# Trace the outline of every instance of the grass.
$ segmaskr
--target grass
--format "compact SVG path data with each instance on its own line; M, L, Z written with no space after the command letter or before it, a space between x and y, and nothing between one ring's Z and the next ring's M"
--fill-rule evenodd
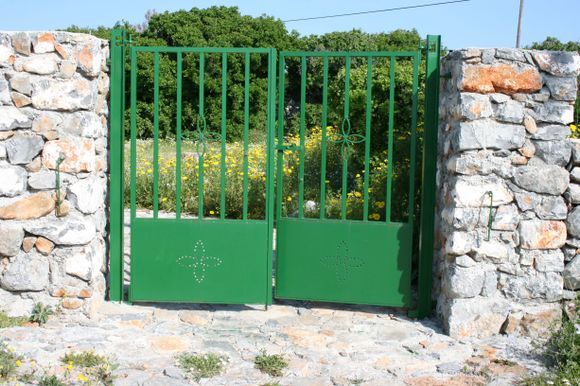
M12 317L8 316L5 312L0 311L0 328L7 328L21 326L28 322L28 318L24 317Z
M22 358L18 354L14 353L12 349L8 347L6 343L0 341L0 380L5 380L13 376L16 372L19 363Z
M530 386L550 385L559 386L563 386L580 385L580 333L576 330L576 326L580 324L580 315L578 311L578 306L580 303L580 295L576 300L576 308L572 315L565 319L558 325L551 327L551 335L546 344L542 346L544 350L543 354L548 366L548 371L539 375L522 379L519 385Z
M203 378L211 378L222 373L224 369L224 364L227 360L226 357L212 353L204 354L196 354L182 353L177 358L179 367L196 381L196 382Z
M282 355L270 355L263 351L255 358L254 364L256 368L262 372L267 374L271 376L279 377L283 375L283 370L288 367L288 363Z
M49 375L45 375L39 379L38 385L41 386L66 386L66 384L61 381L57 376L53 375L47 376Z
M108 363L108 359L106 357L98 355L91 351L86 351L78 353L73 352L65 354L61 359L62 364L71 364L79 367L86 368L94 367L106 364Z
M102 384L107 386L113 384L114 378L112 372L119 366L116 364L111 362L109 358L97 354L91 351L77 352L79 353L71 352L66 354L61 358L61 362L68 365L68 372L76 366L83 369L84 373L78 374L77 379L83 382Z

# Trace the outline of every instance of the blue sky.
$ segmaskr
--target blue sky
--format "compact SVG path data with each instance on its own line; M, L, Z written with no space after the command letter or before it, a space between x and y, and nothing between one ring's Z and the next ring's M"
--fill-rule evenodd
M224 0L220 1L190 0L96 0L90 1L68 0L32 0L26 1L0 0L0 30L38 30L63 28L71 24L93 27L100 25L112 25L118 20L125 19L132 23L142 23L146 10L154 9L160 12L218 5L238 6L244 14L254 15L267 14L283 20L315 16L362 11L437 2L442 0L294 0L290 1L272 0ZM408 29L415 28L422 34L441 34L445 45L450 48L473 47L514 47L519 0L473 0L469 2L404 11L320 20L287 23L288 30L295 29L302 34L318 34L339 30L361 29L368 32L389 31L400 28ZM549 35L564 41L580 39L579 17L580 13L580 0L525 0L522 34L522 45L542 40Z

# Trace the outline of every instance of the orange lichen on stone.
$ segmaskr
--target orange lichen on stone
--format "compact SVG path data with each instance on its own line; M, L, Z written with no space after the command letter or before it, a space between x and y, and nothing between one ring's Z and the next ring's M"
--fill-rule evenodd
M480 65L468 66L464 69L461 89L465 91L479 93L502 93L510 95L517 93L532 93L538 91L542 88L542 79L538 70L532 67L519 68L505 64L498 65Z

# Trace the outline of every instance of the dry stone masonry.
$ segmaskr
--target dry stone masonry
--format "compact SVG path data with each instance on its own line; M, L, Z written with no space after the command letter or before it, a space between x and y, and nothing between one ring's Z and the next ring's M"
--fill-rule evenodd
M580 142L569 139L580 70L580 57L575 53L569 53L505 49L465 49L452 52L443 59L439 132L437 245L435 260L437 312L442 317L446 331L454 337L485 336L500 333L533 335L543 333L552 321L561 316L561 301L575 297L575 291L580 289L580 209L580 157Z
M87 35L62 32L0 32L0 308L15 316L29 314L36 302L89 313L105 294L104 266L106 253L105 236L106 219L105 204L107 185L107 129L109 79L107 74L108 42ZM60 195L57 195L57 167L60 171Z

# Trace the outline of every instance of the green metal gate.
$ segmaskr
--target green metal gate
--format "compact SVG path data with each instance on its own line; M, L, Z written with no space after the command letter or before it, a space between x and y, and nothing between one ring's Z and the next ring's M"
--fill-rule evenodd
M430 313L431 257L432 252L439 60L439 36L427 38L425 88L419 87L422 50L407 52L281 52L276 72L276 49L264 48L132 47L122 30L114 30L111 43L111 221L110 299L123 300L123 180L125 52L129 54L130 71L128 120L130 129L129 168L131 251L129 301L149 301L216 303L271 303L274 219L276 230L276 298L397 306L417 309L416 316L424 316ZM242 207L237 218L228 217L225 195L227 176L230 82L227 65L233 56L244 69L243 114ZM175 106L173 167L176 196L172 200L171 210L160 211L160 201L166 209L166 198L159 198L160 183L160 148L166 148L159 135L160 89L168 85L159 78L159 68L169 54L175 64ZM254 193L249 189L250 103L263 103L267 115L263 147L264 186L263 217L257 218L248 212L248 203ZM151 213L137 210L136 171L143 162L151 162ZM250 101L251 65L254 56L267 63L266 101ZM184 150L193 146L197 169L189 177L197 182L195 192L184 193ZM154 128L150 158L137 156L142 147L136 131L144 119ZM194 121L183 127L183 93L192 92L193 85L197 96ZM210 181L204 173L204 158L209 151L219 154L219 178ZM209 211L204 196L208 183L220 184L219 207ZM144 118L137 101L138 92L151 92L154 109L150 117ZM151 66L152 90L138 88L137 67ZM414 250L418 252L418 298L414 302L411 295L411 276ZM209 103L204 87L206 79L221 84L221 92L215 101ZM412 76L408 89L399 88L398 68L410 67ZM221 108L221 122L207 122L204 116L208 106ZM419 92L425 91L425 115L418 132ZM417 181L421 184L420 224L415 224L416 210ZM195 71L197 81L184 87L182 80L185 71ZM207 61L220 62L221 73L206 74ZM194 199L195 213L183 209L185 201ZM352 101L363 101L364 110L351 111ZM422 157L423 173L419 179L416 166ZM276 212L273 204L276 179ZM399 92L405 101L398 104Z

